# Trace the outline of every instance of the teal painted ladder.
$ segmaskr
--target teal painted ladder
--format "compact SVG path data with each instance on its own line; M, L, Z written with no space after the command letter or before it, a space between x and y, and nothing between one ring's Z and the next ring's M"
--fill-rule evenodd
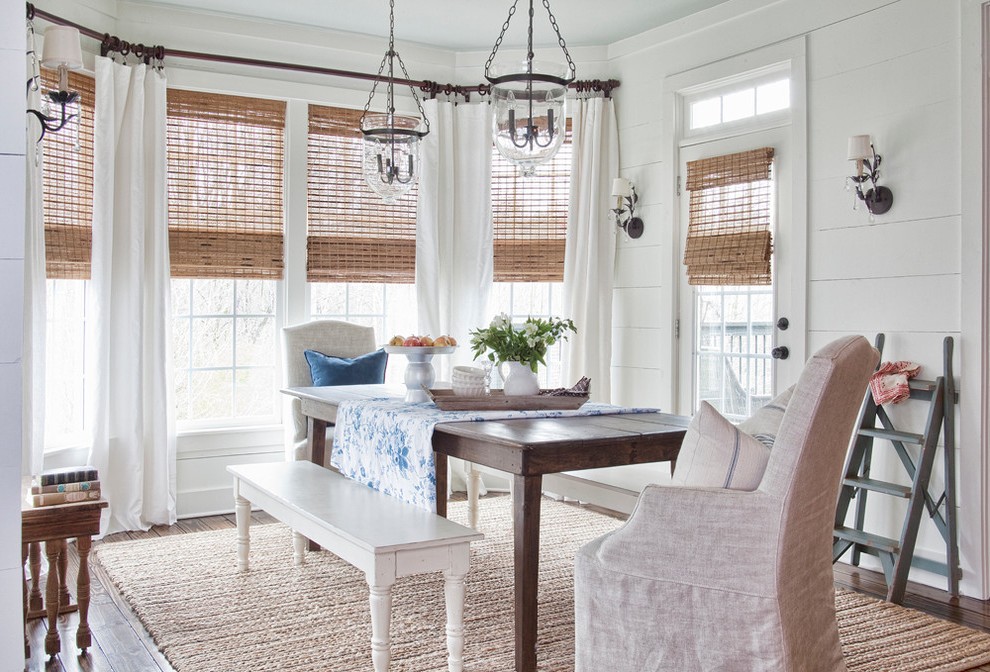
M958 583L961 576L957 541L955 483L955 405L958 401L952 370L953 339L947 336L943 342L943 375L933 380L910 380L910 399L927 402L929 408L924 429L920 434L897 430L883 407L875 404L871 392L867 391L860 414L855 441L847 457L836 513L833 543L833 563L851 549L851 564L859 565L861 553L874 554L880 561L888 588L887 601L902 603L909 571L912 566L947 576L948 593L958 597ZM907 499L908 506L899 539L883 537L863 530L869 492ZM889 446L895 451L911 482L910 486L873 479L870 475L873 448ZM946 563L913 556L922 516L926 511L946 543ZM935 495L930 492L929 483L937 452L940 432L943 440L944 489ZM855 499L854 526L846 526L847 514ZM881 333L876 336L876 348L882 353L885 336ZM920 450L908 450L909 445L920 446Z

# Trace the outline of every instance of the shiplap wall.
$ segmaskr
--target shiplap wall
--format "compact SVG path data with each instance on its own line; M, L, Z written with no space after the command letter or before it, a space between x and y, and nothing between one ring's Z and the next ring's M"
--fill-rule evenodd
M621 144L621 173L637 183L647 232L638 242L620 239L616 267L613 389L617 403L654 403L673 408L675 385L665 353L676 346L671 333L679 260L675 259L671 204L663 204L671 172L663 169L665 110L662 104L663 78L794 38L806 39L807 69L808 272L806 337L809 354L838 335L861 333L872 339L879 330L888 334L884 360L907 359L923 364L926 378L941 374L943 336L956 338L955 368L958 379L978 378L980 332L962 329L964 311L980 311L979 292L963 291L961 187L980 188L978 179L968 181L961 171L960 5L929 0L900 0L896 2L825 3L785 0L762 7L739 0L706 13L716 25L701 26L700 16L651 32L612 46L610 64L623 85L616 94ZM962 423L957 452L960 472L960 536L967 594L987 597L983 577L985 449L971 423ZM893 210L871 222L864 208L852 211L853 196L843 188L851 169L845 153L848 135L870 133L883 157L881 182L894 190ZM875 532L898 536L903 507L874 496L868 523ZM935 559L945 558L940 536L927 524L919 540L919 553ZM895 480L905 480L897 460L878 449L874 472ZM923 415L904 406L893 414L907 429L918 428ZM636 471L608 477L609 482L637 488ZM942 586L945 579L916 572L912 578ZM970 397L969 413L980 413L980 400ZM973 349L970 367L960 352ZM969 270L969 278L979 278L979 268ZM936 467L935 481L941 483L941 467ZM960 414L968 413L964 395Z
M16 0L3 0L0 10L0 127L8 130L0 136L0 201L4 204L5 216L0 225L0 314L4 314L4 325L0 333L0 537L6 541L0 546L0 604L17 605L21 604L20 505L21 467L21 345L22 339L25 177L25 43L24 3ZM23 667L22 613L20 608L0 608L0 669L14 670Z

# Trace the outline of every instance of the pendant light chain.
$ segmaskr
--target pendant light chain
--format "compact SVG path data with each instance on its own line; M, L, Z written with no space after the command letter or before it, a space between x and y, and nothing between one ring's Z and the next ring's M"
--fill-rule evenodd
M550 8L549 0L543 0L543 4L548 13L550 23L558 39L558 43L564 54L572 78L576 78L576 68L567 48L565 41L560 31L555 17Z
M508 28L511 20L517 9L518 0L515 0L509 11L508 16L503 25L500 33L494 45L493 49L486 62L485 67L485 74L487 75Z

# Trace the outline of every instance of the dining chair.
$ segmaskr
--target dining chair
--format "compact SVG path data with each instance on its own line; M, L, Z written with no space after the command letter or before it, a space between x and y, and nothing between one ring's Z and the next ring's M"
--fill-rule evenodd
M626 525L579 548L575 568L576 672L640 672L710 670L785 671L845 671L835 615L831 552L833 519L843 462L867 384L880 355L863 336L841 338L823 347L808 361L787 404L758 487L752 491L707 487L649 485L642 493Z
M303 387L312 385L311 370L304 354L305 350L314 350L333 357L352 358L374 351L376 347L374 328L337 320L316 320L306 323L282 328L283 380L285 387ZM310 459L307 437L307 422L301 411L301 401L297 398L291 398L292 433L287 442L287 459L292 460ZM332 437L328 435L327 461L330 455L329 445Z

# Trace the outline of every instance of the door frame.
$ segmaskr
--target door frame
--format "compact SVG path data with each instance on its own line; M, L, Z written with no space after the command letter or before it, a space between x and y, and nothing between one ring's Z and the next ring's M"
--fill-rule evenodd
M790 75L791 107L788 142L793 157L789 176L791 199L790 212L777 212L779 219L789 218L791 235L790 253L792 270L789 282L778 284L774 291L788 295L789 316L794 331L787 339L793 361L802 363L806 360L808 336L807 325L807 118L806 37L798 37L666 77L663 83L663 182L665 186L664 211L666 219L672 223L672 240L667 278L672 308L670 330L672 336L668 364L671 371L669 397L675 404L674 412L683 413L691 411L680 407L680 380L685 372L680 372L677 318L681 313L679 288L682 281L680 243L687 226L681 216L679 186L680 146L685 140L684 99L702 87L716 85L752 72L777 67L786 68ZM789 371L782 371L776 385L782 389L794 381ZM780 126L779 120L766 126ZM716 139L714 134L704 139ZM754 124L752 130L762 129Z

